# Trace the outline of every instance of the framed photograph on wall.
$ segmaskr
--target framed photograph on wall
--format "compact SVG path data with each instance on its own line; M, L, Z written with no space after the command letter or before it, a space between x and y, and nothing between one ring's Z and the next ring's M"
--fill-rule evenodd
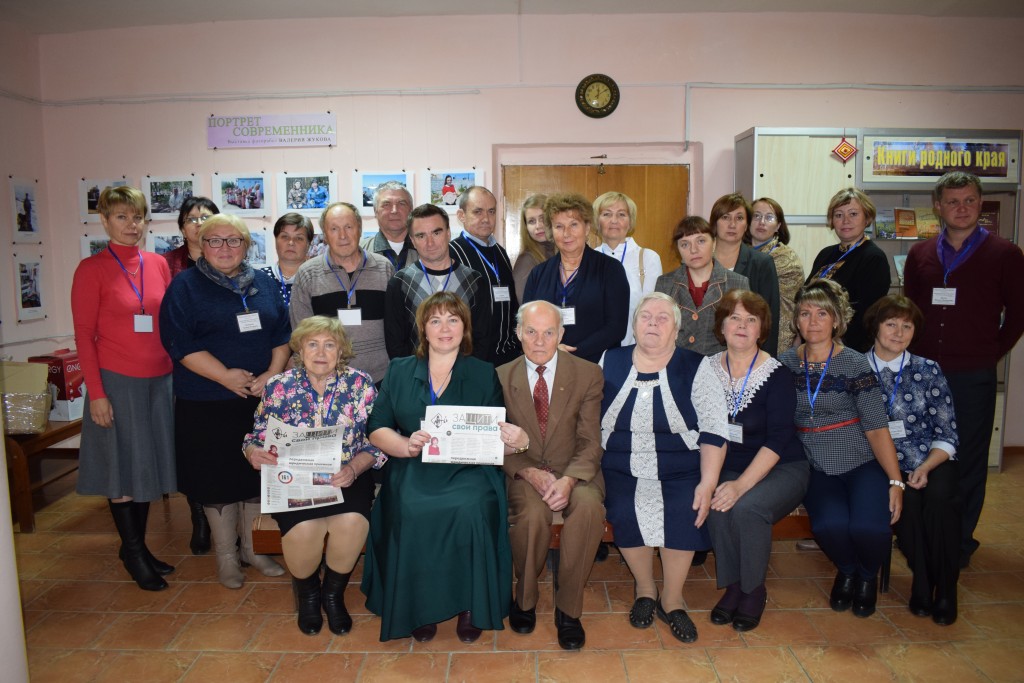
M100 218L98 207L100 195L105 188L126 186L130 184L125 175L120 178L103 179L82 177L78 184L78 199L80 218L83 223L100 223ZM175 219L177 214L175 211Z
M339 200L336 174L332 172L311 172L305 173L283 172L277 174L277 196L278 216L293 211L312 218L318 218L326 206Z
M101 252L106 249L110 241L108 235L85 235L80 238L80 245L81 249L80 254L82 260Z
M45 318L47 314L42 283L43 279L42 258L39 253L14 253L15 292L17 320L21 322Z
M265 174L259 172L239 174L229 174L215 172L212 176L212 192L211 197L223 212L248 217L270 217L270 208L266 205L265 186Z
M145 195L149 206L151 218L155 220L176 220L182 204L188 197L201 194L198 181L193 174L177 176L146 176L142 180L140 188Z
M360 208L360 215L367 216L374 216L374 198L378 186L389 181L396 181L405 186L413 197L413 204L416 204L414 185L414 174L403 171L383 172L368 172L356 170L353 174L353 204Z
M424 192L429 191L429 203L445 208L449 214L454 214L457 210L458 199L466 189L475 185L484 185L484 172L473 169L447 169L442 167L435 169L429 168L420 172L420 185Z
M42 244L41 226L38 214L39 196L39 187L38 180L21 178L9 176L9 187L12 211L11 216L12 242L28 244Z
M147 232L146 241L146 250L161 255L177 248L184 244L184 237L180 231L160 230L151 230Z
M263 267L269 263L268 254L268 231L266 227L256 228L250 227L250 231L251 243L246 256L249 263L253 268L258 269Z

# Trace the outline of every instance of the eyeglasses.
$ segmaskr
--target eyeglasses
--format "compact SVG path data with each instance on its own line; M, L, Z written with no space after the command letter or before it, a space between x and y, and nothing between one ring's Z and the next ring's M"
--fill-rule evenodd
M238 248L244 244L244 239L241 237L235 237L225 238L216 237L212 238L205 238L201 240L212 248L217 249L226 244L230 248Z
M771 213L767 214L755 213L752 216L752 222L761 222L767 224L773 223L777 221L777 216Z
M203 215L198 217L192 217L190 216L185 218L185 221L193 225L200 225L208 220L213 215Z

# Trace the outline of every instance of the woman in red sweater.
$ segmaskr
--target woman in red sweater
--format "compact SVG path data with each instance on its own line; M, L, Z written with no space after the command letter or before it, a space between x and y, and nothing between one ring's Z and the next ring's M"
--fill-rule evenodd
M173 432L172 363L160 341L158 325L160 304L171 278L166 259L138 249L144 235L147 207L143 193L131 187L107 187L101 194L98 206L103 226L111 239L107 249L81 262L74 275L71 297L76 342L87 389L87 403L83 420L77 493L106 496L121 542L120 557L126 569L141 589L155 591L168 587L161 575L173 573L174 567L154 558L144 543L150 501L176 490Z

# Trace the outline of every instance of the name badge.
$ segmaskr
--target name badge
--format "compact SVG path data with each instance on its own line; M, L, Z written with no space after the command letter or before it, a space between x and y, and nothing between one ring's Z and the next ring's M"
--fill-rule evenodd
M728 440L733 443L742 444L743 442L743 424L731 422L728 425Z
M888 426L892 439L900 439L908 437L903 420L893 420L888 422Z
M956 301L956 288L933 288L932 301L932 305L955 305Z
M136 314L134 317L134 331L137 333L152 333L154 329L153 324L153 316L146 314Z
M492 289L493 302L506 302L510 301L509 287L505 286L494 286Z
M343 326L361 326L361 308L357 307L353 308L341 308L337 309L337 315L339 320Z
M575 307L561 307L560 310L562 321L563 326L575 325Z
M258 312L254 311L255 312L244 313L240 313L237 315L239 331L243 333L261 330L261 324Z

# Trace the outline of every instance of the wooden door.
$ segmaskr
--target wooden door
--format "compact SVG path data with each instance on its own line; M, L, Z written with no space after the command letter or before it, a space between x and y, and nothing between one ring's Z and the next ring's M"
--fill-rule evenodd
M672 233L679 220L687 214L688 196L688 165L603 165L583 166L503 166L503 192L504 203L505 245L513 259L521 249L519 237L519 215L522 204L530 196L537 193L576 192L591 200L608 191L617 191L626 194L637 204L637 223L634 238L642 246L657 251L661 257L664 271L671 271L679 265L679 257L671 242Z

